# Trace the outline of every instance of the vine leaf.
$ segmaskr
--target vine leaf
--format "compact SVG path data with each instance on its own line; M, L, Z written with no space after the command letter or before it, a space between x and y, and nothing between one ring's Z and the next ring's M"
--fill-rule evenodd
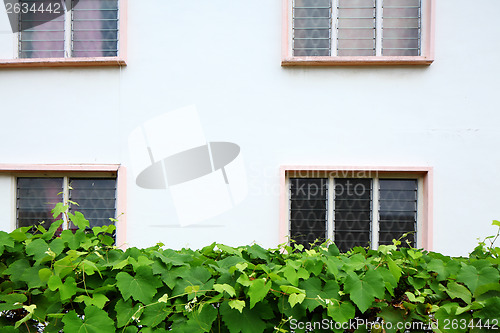
M49 248L47 243L44 240L40 239L35 239L26 246L26 253L29 255L34 257L34 258L37 262L44 258L48 256L47 252Z
M80 229L84 229L90 225L89 222L84 216L81 212L76 211L75 214L69 213L68 214L69 219Z
M167 308L167 304L161 302L145 307L140 320L141 325L149 326L150 327L154 327L158 325L166 318L168 314L170 314L172 310Z
M63 317L62 321L64 324L64 332L81 333L115 333L114 321L110 319L105 311L98 308L94 306L85 307L83 320L79 318L79 317L74 310L70 311Z
M243 308L241 313L235 310L230 308L230 302L223 302L220 308L220 312L222 316L222 319L229 329L230 333L236 333L240 332L245 333L260 333L264 332L266 325L262 319L260 315L267 313L264 311L260 311L257 307L251 311L249 308ZM269 311L271 314L272 316L272 311Z
M457 281L465 284L473 294L477 287L481 285L492 283L498 283L500 278L499 271L492 267L484 267L478 271L476 267L469 265L462 267L457 277Z
M202 305L195 311L190 312L188 316L189 318L188 322L194 327L199 327L202 332L210 332L212 327L212 323L216 320L218 312L213 306L207 305Z
M245 306L245 301L237 300L232 300L230 301L229 302L229 306L232 308L238 310L241 314Z
M466 302L466 303L470 305L472 296L469 290L465 287L455 282L450 282L452 283L448 283L448 287L446 291L451 298L459 298Z
M26 322L30 319L31 319L35 310L37 306L34 304L27 306L23 306L24 310L26 310L28 313L25 317L15 323L15 328L17 328L22 324Z
M126 302L121 299L116 303L115 310L117 314L116 320L117 318L117 327L120 328L130 323L135 319L139 318L142 312L138 303L134 307L131 299Z
M363 314L371 305L376 297L383 298L384 296L385 285L382 276L376 270L369 270L362 279L353 272L349 273L344 286L344 291L349 294L351 299L358 307Z
M105 295L101 294L96 294L92 297L90 297L85 295L81 295L75 298L75 302L84 302L86 306L89 306L94 305L100 309L103 309L105 305L109 300Z
M355 308L350 301L343 301L345 302L329 304L327 307L327 315L332 318L336 322L342 323L347 322L351 319L353 319L355 315Z
M235 289L231 286L227 284L214 284L213 288L220 293L227 292L231 297L235 296Z
M77 285L75 279L72 277L68 277L59 289L60 296L62 301L66 300L70 298L77 293Z
M0 231L0 255L4 253L3 252L6 246L9 247L14 247L14 241L10 236L9 234L3 231Z
M320 300L324 299L339 299L339 287L338 283L334 279L326 281L324 286L322 288L322 283L320 279L315 277L302 281L299 284L300 288L305 289L307 298L301 303L310 311L312 311L325 303Z
M254 307L257 302L259 302L265 298L271 287L272 282L267 282L263 279L255 279L257 280L253 280L251 285L248 291L248 294L250 298L250 309Z
M145 304L151 303L153 298L157 291L157 288L163 284L153 275L151 267L142 266L137 269L136 275L133 277L125 272L121 272L116 275L117 286L123 296L124 300L128 300L130 297Z
M304 301L306 294L300 293L302 294L294 293L289 295L289 299L288 300L292 309L297 303L301 304Z

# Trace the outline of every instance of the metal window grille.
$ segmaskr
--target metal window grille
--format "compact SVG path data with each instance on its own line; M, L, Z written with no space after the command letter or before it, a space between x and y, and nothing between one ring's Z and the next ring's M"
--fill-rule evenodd
M78 207L70 202L70 211L79 211L90 221L90 227L108 225L111 223L110 218L115 218L116 204L116 179L112 178L71 178L69 181L69 201L78 203Z
M416 247L417 215L418 181L414 179L381 179L376 178L289 178L289 201L289 230L291 239L307 248L316 241L324 241L329 235L338 247L340 251L345 252L356 246L365 247L392 244L392 240L401 238L404 234L409 233L402 245L406 246L406 239L412 247ZM329 194L329 188L333 188L333 192ZM328 207L332 206L330 215Z
M290 235L293 240L307 248L317 240L322 241L326 240L327 224L327 217L328 179L322 178L291 178L290 183Z
M337 11L337 56L372 56L376 55L376 5L375 0L338 0Z
M345 252L356 246L360 246L364 247L369 246L371 239L372 217L372 179L335 179L334 216L334 240L340 251Z
M80 0L74 7L72 11L72 57L108 57L117 56L118 52L118 25L119 21L118 0Z
M410 233L406 239L410 242L411 246L416 247L415 234L417 223L417 180L391 179L380 179L379 184L379 244L387 245L392 244L392 240L401 238L404 233Z
M384 0L383 5L383 31L382 54L388 56L419 56L421 53L421 0Z
M293 0L293 51L295 56L329 56L331 52L332 14L332 0Z
M421 19L422 5L421 0L293 0L292 11L292 50L294 56L421 56Z
M66 9L62 8L63 14L49 20L47 14L39 11L20 11L19 16L19 58L84 57L113 57L118 55L119 25L119 15L118 0L80 0L72 2ZM37 0L21 0L21 4L27 3L29 9L34 4L44 3Z
M17 178L16 205L16 211L17 227L28 227L36 225L43 222L46 229L55 221L51 213L56 203L62 201L59 195L63 190L63 178L23 178Z

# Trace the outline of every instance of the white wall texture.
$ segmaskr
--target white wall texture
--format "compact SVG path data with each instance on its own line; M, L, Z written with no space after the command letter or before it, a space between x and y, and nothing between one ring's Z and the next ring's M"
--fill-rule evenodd
M241 245L256 242L265 247L277 246L279 225L279 165L433 166L434 170L434 250L453 255L466 255L477 243L477 238L495 233L490 220L500 219L499 86L500 25L494 25L500 4L497 0L480 0L481 6L473 6L466 0L438 0L436 8L435 62L427 67L351 67L285 68L280 66L281 38L281 0L275 0L128 0L128 66L121 68L52 68L0 69L0 163L119 163L130 168L127 142L130 132L146 120L187 105L196 104L208 141L231 141L240 145L247 173L249 189L247 198L235 208L199 226L180 228L169 190L147 190L136 187L132 171L128 173L127 235L129 245L145 247L160 241L170 247L200 247L215 241L231 245ZM10 177L0 175L0 229L11 230L15 214ZM13 45L6 15L0 13L0 56L10 57Z

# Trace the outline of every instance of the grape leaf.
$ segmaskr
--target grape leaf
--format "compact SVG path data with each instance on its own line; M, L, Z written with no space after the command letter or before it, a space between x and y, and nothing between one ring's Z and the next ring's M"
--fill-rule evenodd
M336 322L342 323L347 322L351 319L353 319L355 315L355 308L350 301L339 302L332 302L334 303L327 306L327 313L330 318Z
M106 312L94 306L85 307L84 311L85 315L82 321L79 317L74 310L70 311L63 317L62 321L64 324L64 331L74 333L114 333L115 331L114 322L108 316Z
M0 231L0 255L3 254L4 250L6 246L10 247L14 247L14 241L10 236L9 234L3 231Z
M500 278L498 270L492 267L484 267L478 271L476 267L469 265L464 265L460 271L457 277L457 281L465 284L473 294L477 287L481 285L492 283L498 283Z
M229 304L230 307L237 310L238 310L241 314L246 304L245 301L239 300L230 300L228 304Z
M60 287L59 285L59 291L62 302L63 301L68 299L75 295L77 290L77 285L75 279L72 277L68 277L65 281Z
M318 296L322 299L339 299L339 288L338 283L334 280L327 280L325 284L322 288L322 282L318 277L314 277L303 281L299 283L300 288L304 289L306 293L307 298L301 304L306 307L309 311L312 311L319 306L325 304L318 297Z
M80 229L84 229L90 225L89 222L84 216L81 212L76 211L75 214L69 213L68 214L69 219Z
M371 305L376 297L380 298L384 297L385 284L380 274L374 270L369 270L362 279L354 272L349 273L344 286L344 291L349 294L351 299L358 307L363 314Z
M253 280L248 291L248 295L250 298L250 309L253 308L256 303L259 302L265 298L271 287L272 282L267 282L263 279L255 279L257 280Z
M141 325L145 325L147 326L154 327L160 324L167 316L172 310L168 308L165 303L160 302L149 306L145 307L142 315L140 321Z
M298 303L300 304L304 301L306 294L300 294L294 293L289 295L289 299L288 300L292 308Z
M463 300L468 304L470 305L472 296L469 290L465 287L455 282L451 282L450 284L449 282L446 291L451 298L459 298Z
M220 308L220 312L222 317L222 321L226 324L229 329L230 333L236 333L240 332L245 333L260 333L264 332L266 325L262 319L261 314L266 313L260 311L256 308L252 310L248 308L243 308L241 313L236 310L230 308L227 302L223 302Z
M225 284L214 284L213 286L214 290L215 290L221 293L226 292L231 296L235 296L235 290L231 285Z
M115 306L115 310L117 314L117 327L120 328L130 323L135 319L140 318L142 312L138 303L134 307L131 299L126 302L124 300L120 299Z

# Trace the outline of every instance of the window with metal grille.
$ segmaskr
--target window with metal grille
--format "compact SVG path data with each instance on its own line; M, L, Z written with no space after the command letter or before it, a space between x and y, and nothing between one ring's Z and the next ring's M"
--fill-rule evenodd
M51 211L58 202L62 202L69 203L69 212L80 211L90 223L90 227L108 225L113 223L109 218L115 218L116 204L116 178L85 178L55 177L51 178L33 177L17 177L17 184L16 206L17 212L17 227L34 226L44 221L44 227L48 228L55 220L52 215ZM76 228L74 225L69 225L70 230ZM75 201L78 205L71 203Z
M293 56L302 56L419 56L421 40L421 0L293 0Z
M287 45L282 64L289 65L300 61L315 64L342 62L342 58L353 57L359 62L370 61L377 63L390 62L396 63L407 62L429 64L433 61L432 42L432 0L289 0L287 9L289 19L284 41Z
M321 242L327 239L332 239L341 251L345 252L356 246L375 248L379 245L392 244L392 240L401 238L403 234L408 233L406 239L412 246L416 246L418 185L418 179L394 178L347 178L327 177L325 178L289 178L289 227L290 237L298 243L308 247L317 240Z
M38 4L40 0L21 0L21 8L28 9L19 13L19 58L67 58L90 57L118 57L119 21L119 15L118 0L72 0L61 3L67 5L61 9L62 14L48 21L44 18L43 12L36 10L29 10L34 4Z

